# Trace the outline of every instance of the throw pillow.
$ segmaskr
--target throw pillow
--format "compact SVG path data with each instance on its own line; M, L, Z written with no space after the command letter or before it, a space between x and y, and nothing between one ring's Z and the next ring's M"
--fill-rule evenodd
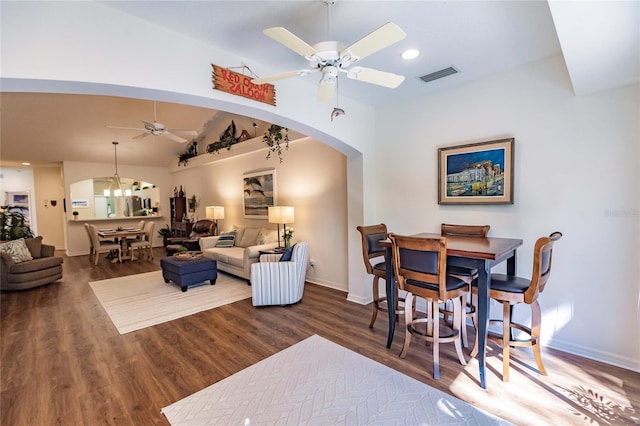
M245 231L245 229L244 227L240 227L236 225L233 225L229 232L235 231L236 233L236 237L235 237L238 242L242 241L243 235Z
M37 236L39 237L25 239L25 243L30 252L33 259L36 259L41 258L42 241L43 237L41 236Z
M5 252L10 255L13 261L17 263L34 259L33 258L30 252L25 243L24 237L19 239L0 244L0 251Z
M277 232L276 230L272 230L265 228L261 228L256 241L256 244L259 245L270 243L279 241L278 240L277 236Z
M220 236L217 242L216 241L215 247L220 248L229 248L234 246L234 244L236 236L236 231L232 231L228 232L223 232Z
M287 261L291 261L292 257L293 249L295 246L295 245L286 249L284 253L282 255L280 259L281 262Z
M237 246L245 248L255 245L258 236L259 230L258 228L245 228L243 235L240 241Z

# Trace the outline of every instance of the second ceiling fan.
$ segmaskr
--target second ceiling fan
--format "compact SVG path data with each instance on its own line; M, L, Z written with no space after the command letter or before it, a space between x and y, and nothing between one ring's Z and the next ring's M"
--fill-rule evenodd
M327 101L332 98L336 90L338 74L345 73L348 78L391 88L397 88L404 80L404 76L361 66L349 67L354 63L405 38L407 34L396 24L390 21L347 47L336 41L326 41L310 45L283 27L266 28L263 33L302 56L309 61L309 68L286 72L252 80L254 84L270 83L278 80L320 72L322 76L319 83L318 96L318 101ZM330 33L330 7L336 0L322 0L327 8L328 33Z
M198 132L194 130L174 129L168 129L161 123L156 120L156 101L153 101L154 111L154 116L153 121L140 120L144 123L144 128L138 128L114 126L106 125L107 128L144 131L131 139L140 139L149 136L162 136L180 143L185 143L189 140L177 135L192 136L198 136Z

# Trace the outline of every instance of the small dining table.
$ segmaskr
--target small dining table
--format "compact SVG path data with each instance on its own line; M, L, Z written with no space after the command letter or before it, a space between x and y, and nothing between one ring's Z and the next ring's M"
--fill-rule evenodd
M507 275L516 276L516 251L523 243L522 239L500 238L492 237L488 238L455 236L446 236L447 254L447 264L451 265L478 268L478 303L477 309L478 345L478 353L477 358L479 366L480 382L481 387L486 389L486 364L485 359L489 314L490 268L506 260ZM387 348L391 347L395 330L396 304L396 282L392 260L391 241L387 239L379 242L380 245L386 248L386 290L388 307L389 325L387 344ZM440 238L441 234L427 233L419 233L411 236L427 238Z
M135 228L123 228L121 229L102 229L98 230L98 236L102 238L110 239L117 238L120 240L121 248L121 260L130 260L133 254L128 252L127 241L127 237L136 237L144 235L145 231L141 229Z

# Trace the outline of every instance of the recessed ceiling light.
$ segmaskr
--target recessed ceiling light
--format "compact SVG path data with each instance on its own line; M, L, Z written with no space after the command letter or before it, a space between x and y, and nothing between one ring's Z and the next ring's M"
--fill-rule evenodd
M420 53L419 50L415 49L406 49L401 55L402 58L406 60L410 60L414 59L418 57Z
M23 162L20 164L27 166L31 165L31 163L27 162Z

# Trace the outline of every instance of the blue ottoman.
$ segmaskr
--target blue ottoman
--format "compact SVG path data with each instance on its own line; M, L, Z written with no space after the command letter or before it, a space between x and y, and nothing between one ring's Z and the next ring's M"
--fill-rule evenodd
M191 285L209 280L213 286L217 279L217 264L216 260L205 258L190 260L178 260L172 257L166 257L161 259L162 272L165 283L172 281L181 287L182 292L186 292L189 285Z

